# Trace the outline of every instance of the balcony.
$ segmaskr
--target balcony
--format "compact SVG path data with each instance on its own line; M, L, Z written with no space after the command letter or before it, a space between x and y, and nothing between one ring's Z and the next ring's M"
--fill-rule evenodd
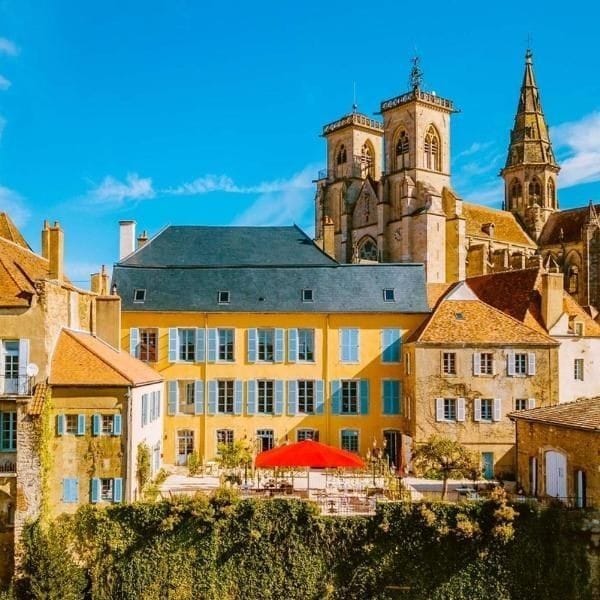
M0 375L0 396L10 396L14 397L23 396L31 396L34 384L34 378L25 375L13 377L8 377L4 375Z
M11 475L16 475L16 452L6 452L2 451L0 454L0 476Z

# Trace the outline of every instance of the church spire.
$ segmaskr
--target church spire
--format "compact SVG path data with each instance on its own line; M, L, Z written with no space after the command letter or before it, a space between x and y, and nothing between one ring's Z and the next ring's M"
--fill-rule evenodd
M525 57L525 67L514 124L511 134L506 163L501 175L505 181L505 208L518 215L533 238L537 240L549 214L558 208L556 193L556 178L560 169L555 159L533 67L533 55L531 50L527 49Z

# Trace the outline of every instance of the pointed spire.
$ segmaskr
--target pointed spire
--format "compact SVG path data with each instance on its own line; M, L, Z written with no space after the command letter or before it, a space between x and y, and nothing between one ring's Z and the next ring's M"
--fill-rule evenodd
M533 66L533 52L528 47L525 57L525 68L514 125L511 136L507 159L505 168L527 165L545 165L559 169L554 156L546 122L541 103L539 91L535 78Z

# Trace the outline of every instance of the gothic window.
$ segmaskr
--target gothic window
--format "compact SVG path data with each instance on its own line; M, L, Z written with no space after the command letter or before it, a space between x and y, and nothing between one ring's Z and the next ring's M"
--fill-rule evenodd
M347 161L347 154L344 143L339 148L339 149L336 156L336 164L338 165L345 164Z
M424 145L424 164L425 168L436 171L441 171L440 148L440 143L439 136L436 130L433 126L430 126L425 136Z
M362 177L370 176L374 178L374 167L373 152L372 148L368 142L365 142L362 147L361 152L361 173Z
M512 183L510 188L511 208L515 208L519 206L522 202L522 185L520 181L515 179Z
M396 168L400 169L409 168L409 140L406 131L401 131L396 146Z
M361 260L378 261L378 251L377 246L373 239L368 238L363 242L361 243L359 248L358 257Z
M579 268L575 265L569 266L567 286L567 290L570 294L574 294L578 293L579 275Z
M556 208L556 196L555 185L552 179L548 179L547 192L548 206L552 208Z
M532 206L536 204L541 205L541 186L539 180L535 178L530 181L528 190L529 198L529 206Z

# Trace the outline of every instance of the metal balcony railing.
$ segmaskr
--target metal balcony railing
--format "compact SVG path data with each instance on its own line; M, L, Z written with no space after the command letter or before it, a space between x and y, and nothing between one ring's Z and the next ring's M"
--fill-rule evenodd
M31 396L34 384L34 378L25 375L14 377L4 375L0 375L0 395L5 396Z
M0 455L0 474L12 474L16 473L16 454L10 454L6 456Z

